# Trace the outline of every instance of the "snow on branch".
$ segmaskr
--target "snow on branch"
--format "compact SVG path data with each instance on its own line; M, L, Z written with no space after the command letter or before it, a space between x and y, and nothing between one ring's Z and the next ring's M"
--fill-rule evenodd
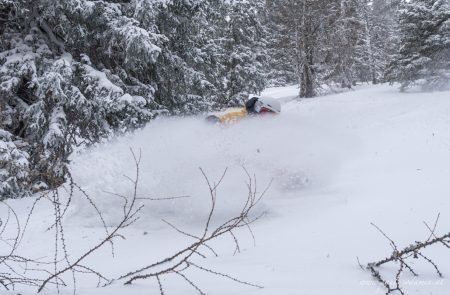
M424 254L424 250L431 246L439 244L449 249L450 249L450 233L440 236L436 235L436 230L440 215L439 213L433 227L424 222L425 225L430 232L429 237L423 242L418 241L402 249L382 230L376 225L372 223L372 224L389 242L393 250L391 255L381 260L367 264L366 269L370 271L373 277L386 288L387 295L396 292L402 294L406 294L402 288L401 277L404 271L408 271L415 277L419 276L417 270L413 267L412 260L422 260L431 265L439 277L444 277L436 262ZM396 264L398 268L397 269L394 280L394 284L390 283L387 279L383 277L379 270L380 267L387 264Z

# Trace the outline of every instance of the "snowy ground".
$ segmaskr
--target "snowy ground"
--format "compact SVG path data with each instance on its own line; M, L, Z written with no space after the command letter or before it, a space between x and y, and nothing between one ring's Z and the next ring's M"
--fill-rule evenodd
M286 294L384 294L385 290L358 266L357 257L364 264L389 256L392 251L387 240L369 224L374 222L402 247L427 238L429 233L423 222L433 223L437 215L442 213L437 233L443 234L450 231L450 92L432 93L399 93L395 88L383 85L361 87L349 92L294 102L297 91L295 87L269 89L265 93L283 101L283 113L277 117L252 118L227 127L207 125L202 118L163 119L153 122L143 130L109 144L100 146L73 158L72 166L75 179L94 199L110 225L121 215L120 200L104 192L130 194L133 188L123 175L131 176L135 173L129 148L142 152L139 195L149 197L191 196L185 199L147 203L140 221L125 232L125 240L117 240L114 259L107 255L108 249L90 258L89 262L109 277L114 277L154 261L187 244L186 239L163 223L162 217L187 230L200 230L208 209L208 191L199 169L203 168L211 179L217 179L228 166L227 176L219 191L218 218L225 218L236 213L246 194L244 167L256 176L260 191L273 179L270 189L258 211L266 213L265 217L253 226L257 244L246 231L240 233L241 253L235 256L232 240L226 237L217 244L221 256L198 260L205 266L262 285L265 289L257 289L212 276L192 273L191 277L206 293L218 295L233 294L265 295ZM438 263L445 277L441 280L430 265L416 264L420 276L415 278L405 273L404 280L406 294L450 295L450 250L437 246L425 252ZM98 220L84 200L76 199L67 218L70 251L79 252L88 248L102 233ZM40 257L53 247L51 236L44 232L51 214L50 208L44 204L38 207L21 250L25 254ZM160 294L155 281L143 281L127 287L117 283L106 288L96 289L88 285L89 279L79 278L78 293L84 295L126 295ZM198 294L196 290L178 278L169 276L162 281L167 294ZM10 203L22 216L33 200L18 200ZM393 269L386 267L382 270L388 279ZM20 294L33 294L32 289L25 289ZM48 289L44 294L54 294L55 290Z

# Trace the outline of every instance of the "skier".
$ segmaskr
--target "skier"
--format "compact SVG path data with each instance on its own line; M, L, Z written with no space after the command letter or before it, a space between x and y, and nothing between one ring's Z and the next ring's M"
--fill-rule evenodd
M245 107L240 109L229 111L224 114L220 115L211 115L206 118L207 122L216 123L227 124L236 122L250 115L277 114L281 112L281 106L280 102L272 98L268 97L262 97L254 96L245 103Z

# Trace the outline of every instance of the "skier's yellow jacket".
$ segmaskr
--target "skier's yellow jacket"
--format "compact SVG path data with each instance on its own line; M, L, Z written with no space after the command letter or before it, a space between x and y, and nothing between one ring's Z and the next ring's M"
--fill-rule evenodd
M224 114L220 116L218 116L219 120L220 123L225 124L233 123L238 121L248 116L248 112L245 108L241 108L243 109L234 110Z

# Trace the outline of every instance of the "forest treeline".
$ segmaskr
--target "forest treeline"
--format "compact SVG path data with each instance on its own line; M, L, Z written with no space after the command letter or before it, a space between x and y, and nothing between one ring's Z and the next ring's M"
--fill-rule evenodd
M324 85L349 88L359 83L399 82L403 90L416 84L426 89L444 89L450 85L450 10L448 0L229 0L63 0L0 0L0 199L25 196L31 193L59 186L67 176L69 158L73 151L108 138L114 134L127 132L143 126L153 118L163 115L190 115L243 103L249 93L260 93L265 87L299 84L300 97L313 97L320 94Z

